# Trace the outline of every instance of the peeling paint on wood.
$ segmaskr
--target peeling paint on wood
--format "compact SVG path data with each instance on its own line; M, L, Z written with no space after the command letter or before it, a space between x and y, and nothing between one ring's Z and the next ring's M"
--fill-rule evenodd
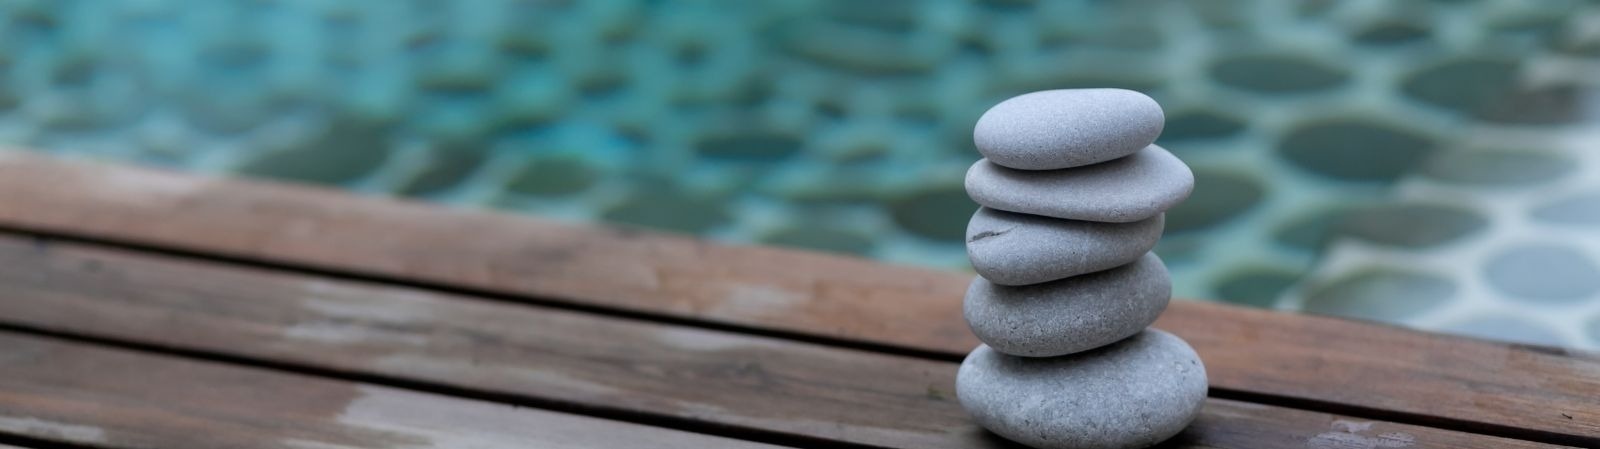
M40 435L44 438L74 443L89 444L99 444L108 443L105 430L93 426L74 424L30 417L16 417L0 415L0 431L17 434L32 435Z
M1310 449L1371 449L1404 448L1413 446L1416 442L1415 436L1401 432L1384 432L1373 435L1368 435L1375 423L1344 420L1335 420L1332 424L1332 430L1317 435L1306 441L1306 447Z
M557 447L590 448L640 447L680 448L723 447L771 447L766 445L642 425L354 383L90 346L0 332L0 352L28 347L49 355L0 367L0 431L46 441L118 448L211 449L220 447L430 449Z

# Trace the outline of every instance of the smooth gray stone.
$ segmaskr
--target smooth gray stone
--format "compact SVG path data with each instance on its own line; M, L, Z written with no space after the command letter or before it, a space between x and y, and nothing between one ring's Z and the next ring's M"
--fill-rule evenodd
M1130 156L1093 165L1059 170L1040 171L1011 169L981 159L968 170L965 180L965 188L970 197L980 205L994 209L1067 219L1106 222L1130 222L1146 219L1169 209L1186 199L1194 189L1195 177L1184 163L1165 149L1152 144Z
M1008 356L981 345L967 356L958 372L957 391L958 400L979 425L1005 438L1040 449L1130 449L1150 447L1179 433L1199 415L1207 392L1207 380L1203 364L1195 352L1180 338L1153 328L1110 346L1086 352L1054 358L1033 358Z
M1163 214L1133 223L1107 223L1067 220L980 208L969 222L966 233L966 247L969 258L976 272L992 283L1010 286L1036 284L1108 269L1130 263L1152 249L1161 236L1164 221Z
M1098 88L1037 91L1017 96L997 104L980 117L974 129L974 142L979 152L995 163L1009 168L1029 170L1049 170L1089 165L1126 156L1153 143L1164 127L1164 115L1159 104L1142 93L1123 89Z
M981 341L995 350L1009 355L1031 357L1053 357L1085 351L1107 345L1136 334L1154 322L1167 306L1171 297L1171 281L1167 269L1155 254L1148 253L1129 265L1041 284L1011 287L996 285L978 276L971 284L964 300L964 316L972 330Z

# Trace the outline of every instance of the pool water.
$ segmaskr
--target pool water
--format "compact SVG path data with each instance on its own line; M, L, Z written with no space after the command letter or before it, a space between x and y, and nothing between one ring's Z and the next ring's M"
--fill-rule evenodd
M234 0L0 1L0 141L67 155L331 185L375 195L405 196L464 207L495 208L567 220L625 223L733 242L792 246L944 268L966 268L961 234L974 208L960 186L963 173L976 158L970 127L985 109L1008 96L1046 88L1119 87L1144 91L1163 104L1169 119L1160 143L1193 166L1198 182L1193 198L1167 215L1168 234L1156 251L1169 263L1179 296L1359 318L1520 342L1600 348L1600 24L1600 1L1106 1L536 0L408 1Z

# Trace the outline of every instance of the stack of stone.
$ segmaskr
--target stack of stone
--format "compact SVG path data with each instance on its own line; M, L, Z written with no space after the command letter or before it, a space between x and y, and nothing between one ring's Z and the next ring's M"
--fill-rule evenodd
M1195 180L1187 165L1153 142L1164 126L1164 116L1157 102L1139 93L1115 88L1040 91L1008 99L983 114L975 129L975 143L984 157L967 172L966 191L981 207L967 229L967 251L977 274L963 303L966 321L983 343L964 360L958 376L958 399L980 425L1006 438L1038 448L1143 448L1173 437L1197 417L1207 391L1204 368L1195 352L1181 338L1149 328L1171 299L1171 279L1162 261L1150 251L1162 233L1164 212L1189 196Z

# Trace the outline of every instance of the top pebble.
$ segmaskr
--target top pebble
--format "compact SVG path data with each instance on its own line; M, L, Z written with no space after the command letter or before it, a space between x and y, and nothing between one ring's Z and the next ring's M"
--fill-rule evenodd
M989 109L978 121L974 131L974 141L978 151L992 162L1008 168L1027 170L1050 170L1084 166L1127 156L1153 143L1164 127L1164 116L1158 103L1142 93L1123 89L1066 89L1033 92L1008 99Z

